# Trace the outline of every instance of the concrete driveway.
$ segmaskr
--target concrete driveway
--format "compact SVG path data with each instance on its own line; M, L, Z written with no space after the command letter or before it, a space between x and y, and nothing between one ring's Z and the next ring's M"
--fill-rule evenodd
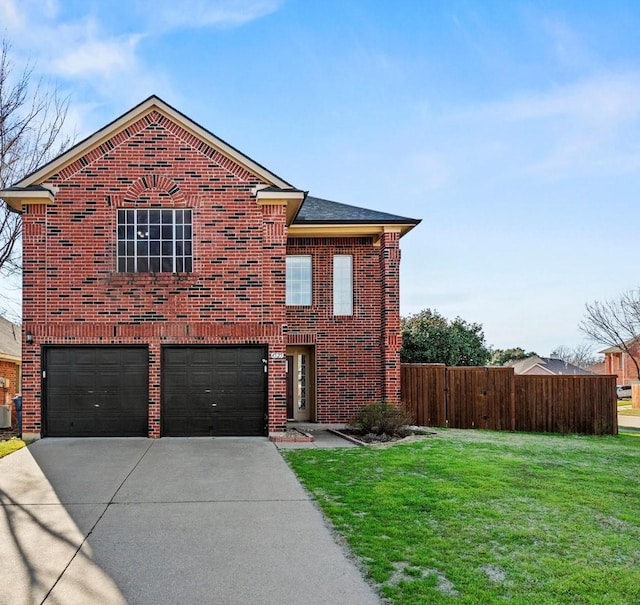
M55 604L170 604L181 603L224 604L299 604L380 603L344 550L335 542L322 517L272 443L262 438L127 439L45 439L0 460L0 601L19 605L36 603Z

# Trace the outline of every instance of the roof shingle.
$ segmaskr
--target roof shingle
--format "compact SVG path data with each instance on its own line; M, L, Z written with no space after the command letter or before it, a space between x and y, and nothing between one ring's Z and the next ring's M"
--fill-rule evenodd
M293 223L297 225L312 224L405 224L417 225L420 220L400 216L345 204L307 195Z

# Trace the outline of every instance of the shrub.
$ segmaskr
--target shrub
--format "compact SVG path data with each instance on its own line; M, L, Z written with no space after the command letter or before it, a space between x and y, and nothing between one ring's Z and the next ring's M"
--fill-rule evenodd
M372 434L380 435L384 434L391 435L396 435L400 433L402 428L411 423L411 419L404 407L392 405L385 402L376 402L364 406L352 419L349 423L349 427L361 431L365 434Z

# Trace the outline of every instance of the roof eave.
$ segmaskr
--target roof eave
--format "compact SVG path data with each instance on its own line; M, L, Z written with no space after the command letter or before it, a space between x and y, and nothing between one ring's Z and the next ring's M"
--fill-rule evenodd
M0 190L0 198L4 200L10 208L18 212L22 212L24 204L42 204L49 205L54 203L55 196L55 192L49 189L33 190L27 187L21 188L15 187L10 189Z
M303 223L295 223L290 225L288 234L291 237L357 237L370 236L374 238L374 243L379 243L382 234L389 232L396 232L402 237L419 223L414 222L410 223L372 223L352 221L350 222L341 222L327 221L320 223L311 222Z
M256 190L256 198L258 205L286 205L286 224L289 227L295 218L301 207L306 196L306 192L298 189L291 188L287 189L279 189L275 190L265 189Z
M612 347L608 348L597 352L601 354L618 353L622 353L623 351L620 347L616 346Z

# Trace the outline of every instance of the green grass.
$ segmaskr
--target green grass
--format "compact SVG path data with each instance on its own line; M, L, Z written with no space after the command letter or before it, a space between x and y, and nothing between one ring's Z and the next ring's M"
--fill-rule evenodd
M619 410L618 414L622 415L631 416L640 416L640 409L625 409L623 410Z
M509 603L514 605L589 604L640 604L640 439L623 435L612 437L587 437L501 433L479 431L439 430L437 437L391 447L336 450L289 450L283 454L338 530L344 536L383 596L397 604L468 604Z
M4 457L21 448L26 446L23 440L13 438L5 441L0 441L0 458Z

